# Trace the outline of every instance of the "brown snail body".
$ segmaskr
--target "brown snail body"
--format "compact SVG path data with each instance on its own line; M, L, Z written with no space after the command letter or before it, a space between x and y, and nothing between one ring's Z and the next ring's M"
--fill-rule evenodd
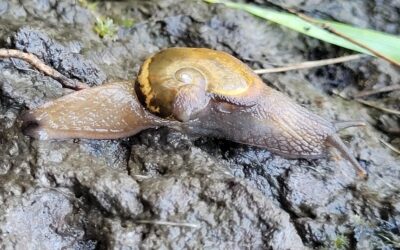
M325 155L327 146L334 146L352 163L360 175L366 176L366 173L336 134L338 129L359 124L349 123L334 124L300 106L281 93L269 87L246 65L227 53L208 49L188 48L169 48L149 57L142 65L134 91L132 87L127 87L121 83L113 83L78 92L49 103L38 109L30 112L26 121L36 123L37 127L27 130L29 135L45 138L86 138L105 139L127 137L149 127L170 126L178 127L189 133L218 137L242 143L266 148L273 152L292 158L319 158ZM144 107L139 104L138 97L141 101ZM115 94L109 93L112 88Z
M47 103L38 108L28 112L23 117L25 134L42 140L51 139L79 138L94 139L112 139L128 137L148 128L163 126L173 126L174 122L165 120L153 115L145 110L137 99L132 82L115 82L113 83L100 86L76 92Z

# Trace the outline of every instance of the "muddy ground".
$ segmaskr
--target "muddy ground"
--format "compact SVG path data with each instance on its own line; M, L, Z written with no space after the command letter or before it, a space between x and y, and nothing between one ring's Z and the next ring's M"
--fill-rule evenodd
M400 156L381 144L380 139L399 147L398 135L390 132L399 128L398 117L362 105L354 101L341 98L336 93L350 96L363 90L399 83L400 75L399 69L380 59L365 58L361 60L316 69L265 75L263 79L269 85L284 92L301 104L330 120L350 120L359 119L369 122L367 127L349 129L340 133L361 163L370 173L369 181L359 181L348 162L332 151L329 158L318 160L288 160L262 149L211 138L192 138L168 128L152 129L122 140L85 140L39 141L22 135L20 115L25 111L70 92L54 80L34 70L28 64L16 59L0 59L0 249L278 249L324 248L329 249L394 249L399 246L400 200L399 194ZM239 11L231 10L219 5L209 5L201 1L177 0L100 2L96 7L72 0L0 0L0 48L14 48L33 53L67 76L94 85L120 79L134 79L140 65L146 57L163 48L174 46L205 47L226 51L241 59L253 68L340 56L352 52L312 39ZM400 4L398 0L340 1L290 0L278 2L303 10L316 17L329 18L395 34L400 34ZM98 15L134 19L133 25L119 26L115 39L102 39L92 29ZM400 92L394 92L368 97L392 108L399 108ZM267 1L253 1L267 6Z

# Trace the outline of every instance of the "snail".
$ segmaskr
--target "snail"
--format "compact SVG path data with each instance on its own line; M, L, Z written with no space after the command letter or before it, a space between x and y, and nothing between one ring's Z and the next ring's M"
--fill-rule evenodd
M336 133L340 130L348 127L362 125L358 122L331 122L307 110L280 92L269 87L245 64L227 53L203 48L168 48L157 53L146 59L141 68L136 82L117 82L79 91L57 99L27 113L24 118L25 133L38 139L67 138L112 139L131 136L147 128L169 126L191 134L219 137L236 142L264 148L288 158L298 158L315 159L324 157L329 146L336 148L353 166L359 176L366 178L367 174Z

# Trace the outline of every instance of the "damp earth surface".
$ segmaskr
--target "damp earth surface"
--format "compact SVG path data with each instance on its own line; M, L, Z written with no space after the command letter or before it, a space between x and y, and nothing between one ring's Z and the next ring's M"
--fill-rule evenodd
M399 128L399 119L342 97L365 89L399 83L400 71L381 59L365 58L358 61L307 70L263 75L265 83L285 93L302 105L331 120L364 120L369 124L364 128L352 128L340 133L359 161L371 173L367 181L359 180L349 163L333 150L325 160L288 160L263 149L212 138L193 138L168 128L151 129L129 138L118 140L69 140L37 141L22 134L20 117L23 112L71 92L55 80L40 73L21 60L0 58L0 249L270 249L373 249L395 249L400 246L400 199L399 195L400 157L382 144L380 139L399 146L400 142L387 128ZM134 80L138 70L145 58L161 49L174 46L205 47L225 51L237 57L255 69L296 62L341 56L352 52L318 41L236 10L192 0L125 1L90 3L72 0L0 0L0 47L17 49L34 54L69 78L81 80L92 86L119 79ZM332 19L395 34L400 34L400 5L398 1L303 1L271 1L303 10L316 17ZM108 16L115 21L115 32L109 37L100 38L93 28L98 16ZM398 106L400 95L394 92L379 96ZM269 1L252 1L270 7Z

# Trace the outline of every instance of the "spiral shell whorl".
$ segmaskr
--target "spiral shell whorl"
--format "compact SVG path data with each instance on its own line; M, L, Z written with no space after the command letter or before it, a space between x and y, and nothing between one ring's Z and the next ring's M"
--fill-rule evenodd
M147 59L142 66L138 79L140 90L147 108L152 112L165 117L171 115L172 103L180 87L189 84L197 85L205 90L209 95L214 96L230 97L239 98L244 95L258 77L244 64L232 56L224 52L201 48L169 48L158 53Z

